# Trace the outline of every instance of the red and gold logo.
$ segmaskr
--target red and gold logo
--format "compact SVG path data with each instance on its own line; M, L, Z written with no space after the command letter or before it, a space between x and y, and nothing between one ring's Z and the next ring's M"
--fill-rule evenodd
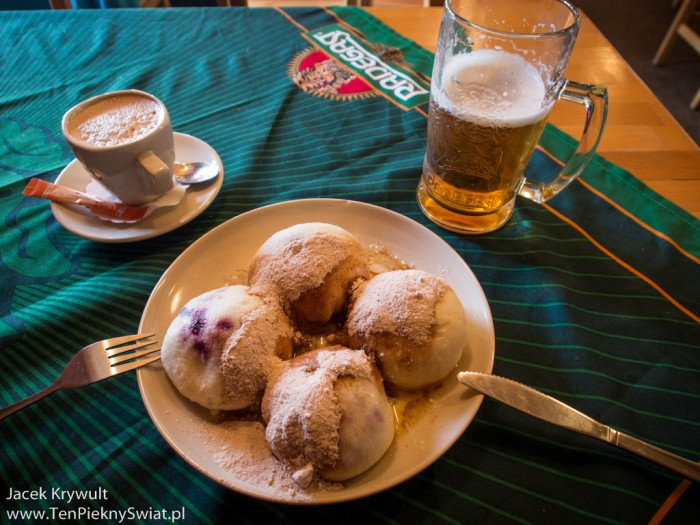
M315 47L307 49L296 56L290 65L290 77L304 91L313 95L336 99L357 99L381 95L403 109L408 110L427 103L429 96L429 84L423 76L412 71L405 62L401 50L367 42L346 28L339 25L333 25L301 34Z
M375 89L351 71L343 67L325 52L314 48L310 48L297 55L290 66L290 75L295 84L308 93L326 98L343 99L356 99L376 96Z

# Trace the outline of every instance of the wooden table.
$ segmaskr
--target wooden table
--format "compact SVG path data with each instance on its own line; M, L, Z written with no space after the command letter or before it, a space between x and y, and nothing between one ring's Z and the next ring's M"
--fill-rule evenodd
M567 78L581 82L605 84L609 90L609 111L607 123L598 153L610 161L628 170L657 192L700 219L700 149L590 20L584 13L582 27L567 72ZM367 8L370 12L391 27L429 50L435 51L442 8ZM560 129L575 137L580 138L582 119L579 106L566 103L558 103L550 116L550 122Z

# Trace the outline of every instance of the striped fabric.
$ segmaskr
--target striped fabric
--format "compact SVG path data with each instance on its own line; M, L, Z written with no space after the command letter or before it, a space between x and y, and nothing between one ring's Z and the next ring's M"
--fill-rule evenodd
M402 64L419 83L431 74L432 56L358 8L180 9L0 13L2 72L0 79L0 349L0 404L9 404L50 384L76 350L95 340L136 331L144 305L156 281L179 253L210 229L243 212L271 203L310 197L348 198L393 209L432 229L457 250L479 278L493 312L496 337L495 372L536 387L621 430L692 459L700 459L700 228L698 221L648 189L627 172L598 157L581 179L544 206L520 200L514 217L503 230L481 237L463 237L437 229L421 215L414 198L425 142L426 104L407 110L373 91L345 96L305 92L291 80L300 57L313 47L305 32L339 23L380 52L399 49ZM414 478L383 493L351 503L322 507L290 507L254 500L221 487L193 470L166 443L146 415L133 374L76 390L60 392L0 422L0 522L13 522L10 512L23 511L65 512L132 511L125 522L146 523L134 513L185 510L184 523L569 523L700 523L700 491L672 474L611 447L547 425L487 399L461 439L432 466ZM53 218L47 202L20 196L30 176L53 181L73 156L60 135L60 116L77 101L99 93L125 88L144 89L166 101L176 130L199 137L215 147L227 169L222 191L209 209L189 225L152 240L114 245L87 241L64 230ZM531 176L552 173L575 147L571 139L550 125L528 170ZM35 491L48 490L47 499L7 499L15 491ZM50 491L93 491L71 502Z

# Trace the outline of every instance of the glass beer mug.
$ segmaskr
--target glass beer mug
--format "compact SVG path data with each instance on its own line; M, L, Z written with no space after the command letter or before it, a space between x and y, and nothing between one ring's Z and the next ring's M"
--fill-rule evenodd
M470 234L487 233L504 225L513 213L517 194L543 203L563 189L581 173L593 156L603 131L607 110L607 90L604 86L576 83L563 77L580 25L580 18L576 9L565 0L446 0L435 59L432 79L426 150L422 175L417 192L418 203L429 219L448 230ZM524 171L540 137L553 104L560 99L576 102L585 107L585 124L577 150L553 180L543 183L524 178Z

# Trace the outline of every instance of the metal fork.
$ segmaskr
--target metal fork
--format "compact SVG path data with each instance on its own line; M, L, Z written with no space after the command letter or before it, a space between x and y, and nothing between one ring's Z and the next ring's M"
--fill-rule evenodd
M83 348L71 359L55 382L42 390L22 400L0 410L0 420L60 389L80 387L141 367L160 359L160 355L151 355L161 350L158 341L150 339L155 334L137 334L98 341Z

